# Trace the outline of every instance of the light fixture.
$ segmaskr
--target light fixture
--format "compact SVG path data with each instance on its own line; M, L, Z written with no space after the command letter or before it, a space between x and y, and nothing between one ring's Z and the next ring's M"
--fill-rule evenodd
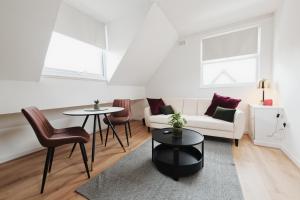
M265 98L265 90L266 88L270 88L270 84L269 80L265 79L263 79L259 81L258 88L263 90L262 99L262 104L264 102Z

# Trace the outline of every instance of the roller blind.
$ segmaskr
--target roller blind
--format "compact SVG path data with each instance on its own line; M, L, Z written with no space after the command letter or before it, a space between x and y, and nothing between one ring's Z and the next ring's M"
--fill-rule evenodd
M106 46L105 29L105 24L87 15L72 7L65 3L63 3L60 8L58 14L55 26L54 31L68 36L81 41L98 47L104 50Z
M202 56L203 54L202 60L205 61L225 58L245 55L254 54L258 53L258 27L254 27L252 28L246 29L217 36L208 38L202 41Z

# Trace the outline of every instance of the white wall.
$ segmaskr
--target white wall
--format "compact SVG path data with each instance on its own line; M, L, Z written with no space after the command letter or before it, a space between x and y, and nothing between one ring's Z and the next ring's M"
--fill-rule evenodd
M160 65L162 61L168 53L177 39L177 33L164 14L159 7L155 4L153 4L147 14L142 26L127 50L114 74L113 75L110 81L110 84L119 84L121 83L129 85L145 85L149 80L155 72Z
M200 50L201 52L200 44L201 38L209 33L216 33L256 24L260 24L262 29L261 60L260 78L261 77L272 79L272 67L273 21L272 15L264 18L252 20L234 25L228 26L201 34L197 34L181 39L185 41L185 45L176 44L149 82L146 88L146 95L149 97L175 97L198 98L211 98L214 92L225 95L237 98L241 98L243 102L242 107L248 113L248 103L258 103L261 98L261 91L257 90L256 85L245 87L213 88L200 88ZM267 91L267 97L272 97L270 93L272 91Z
M114 20L107 24L107 43L108 41L107 48L108 51L107 56L107 76L108 80L110 80L126 52L136 35L138 31L141 27L144 21L146 15L150 7L150 4L145 4L136 11L131 11L133 12L127 14L121 18Z
M16 0L0 0L0 24L1 28L0 35L0 80L39 80L51 33L53 29L57 13L61 0L28 0L24 1Z
M42 109L50 109L68 107L83 105L89 105L93 103L93 100L98 99L105 101L110 101L115 98L126 98L137 99L144 98L145 94L144 87L120 86L107 86L107 83L103 81L99 81L78 79L46 78L42 78L39 82L13 81L0 81L0 89L1 93L0 104L0 114L3 114L19 112L22 107L34 105Z
M300 83L299 79L300 75L300 26L299 22L300 16L299 10L300 6L300 0L289 0L283 2L281 9L276 14L274 49L274 79L278 86L279 99L285 110L288 121L288 131L282 146L283 151L288 154L291 159L300 167L300 141L299 120L299 116L300 110L299 106L300 98L299 92L300 87Z

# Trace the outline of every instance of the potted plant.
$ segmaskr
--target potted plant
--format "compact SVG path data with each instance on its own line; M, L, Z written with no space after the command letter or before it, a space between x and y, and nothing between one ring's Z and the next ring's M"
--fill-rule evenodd
M100 101L98 99L94 101L94 108L95 110L99 110L100 108L99 103Z
M170 116L170 119L169 123L173 128L173 136L176 137L181 137L182 135L182 130L183 126L187 123L186 119L182 117L183 116L179 113L175 113Z

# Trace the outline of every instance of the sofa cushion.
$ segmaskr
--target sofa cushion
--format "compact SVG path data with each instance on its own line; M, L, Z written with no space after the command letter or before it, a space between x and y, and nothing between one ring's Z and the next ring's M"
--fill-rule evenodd
M197 116L183 115L183 117L187 120L187 124L184 126L187 128L191 127L198 128L208 129L215 130L228 131L232 132L234 127L233 123L228 122L221 120L215 119L209 116ZM150 123L165 124L167 125L170 119L170 116L172 115L151 115L149 118Z
M197 108L198 110L197 115L204 115L206 111L210 105L211 104L211 100L209 99L198 99L198 104Z
M165 115L159 114L161 115L152 115L149 117L149 121L152 123L167 124L168 124L168 123L170 119L169 119L171 115Z
M187 115L197 115L197 111L198 101L197 99L184 99L183 101L183 105L182 114Z
M217 107L217 108L213 116L212 116L213 118L223 120L229 122L233 122L234 120L234 116L236 111L235 109L231 109L219 107Z
M207 115L212 116L214 113L217 107L220 106L220 107L233 109L237 108L238 104L240 103L241 99L235 99L228 97L222 96L215 93L211 102L211 105L210 105L205 113L205 115Z
M175 112L179 112L182 113L183 101L183 99L179 99L175 98L173 99L163 98L163 102L164 101L166 105L171 105L173 109Z
M164 102L161 98L159 99L155 99L147 98L149 106L150 106L150 108L152 115L156 115L161 114L160 111L160 107L165 106Z
M160 113L166 115L174 114L174 111L171 105L168 105L160 107Z
M217 119L215 119L209 116L193 116L183 115L183 116L187 121L186 127L191 127L216 130L228 131L232 132L234 128L234 124L232 123Z

